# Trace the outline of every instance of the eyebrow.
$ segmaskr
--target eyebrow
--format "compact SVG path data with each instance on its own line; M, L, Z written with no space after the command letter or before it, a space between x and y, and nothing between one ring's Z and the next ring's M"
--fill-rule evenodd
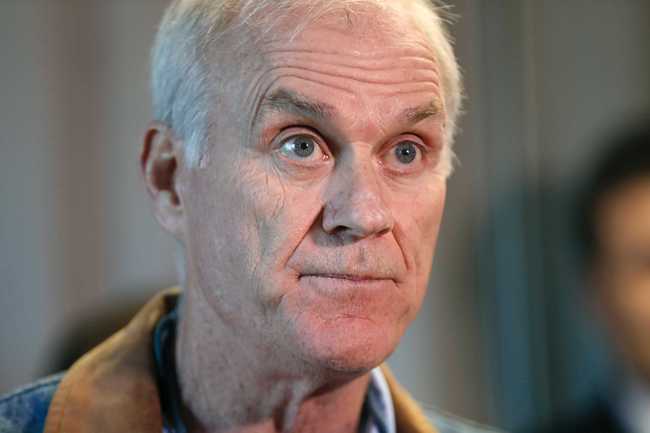
M281 88L275 91L271 94L263 98L260 108L260 117L263 118L266 113L270 111L277 112L286 112L301 116L313 118L321 120L328 120L332 118L336 109L331 105L309 100L309 99L299 94L289 90Z
M435 98L427 104L423 105L419 107L412 108L408 108L402 112L402 116L406 119L408 123L412 124L416 124L422 121L431 117L436 117L442 113L441 104L439 98Z
M300 116L322 120L331 120L334 116L337 110L334 106L324 103L314 101L298 93L284 88L280 88L269 95L264 97L261 103L259 115L262 120L268 112L285 112L294 114ZM406 122L413 125L431 117L435 117L441 114L442 110L439 98L435 98L428 103L420 106L407 108L400 113L400 117Z

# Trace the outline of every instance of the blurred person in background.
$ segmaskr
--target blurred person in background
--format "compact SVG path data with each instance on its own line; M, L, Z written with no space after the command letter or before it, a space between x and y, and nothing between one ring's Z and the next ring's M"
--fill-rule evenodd
M453 135L462 95L458 66L437 8L426 0L243 1L177 0L167 9L153 50L152 80L154 120L146 134L140 164L159 224L179 241L181 289L165 290L148 303L127 326L75 363L67 372L41 381L0 399L0 432L325 432L403 433L483 430L436 414L433 425L383 364L417 314L425 293L445 201L446 181L451 171Z
M650 118L632 128L627 128L610 140L608 149L596 166L583 191L579 206L578 229L584 255L585 273L589 290L588 297L598 320L603 326L617 356L619 370L611 388L594 397L592 403L582 412L558 419L538 432L553 433L573 432L592 433L650 433Z

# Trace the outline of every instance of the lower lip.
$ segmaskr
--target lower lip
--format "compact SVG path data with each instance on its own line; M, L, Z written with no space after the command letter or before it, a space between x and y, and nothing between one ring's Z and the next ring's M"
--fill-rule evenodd
M300 277L300 282L313 288L326 295L340 295L352 292L375 291L380 291L384 289L389 289L394 287L394 281L389 279L352 279L332 277L318 276L309 275Z

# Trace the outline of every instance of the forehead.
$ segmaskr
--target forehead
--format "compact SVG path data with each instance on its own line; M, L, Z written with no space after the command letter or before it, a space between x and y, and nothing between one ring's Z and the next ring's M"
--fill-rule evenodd
M247 63L251 76L241 80L244 96L241 100L250 109L258 109L263 98L279 88L286 89L337 105L351 103L385 117L391 116L405 108L399 103L423 106L437 106L443 112L442 95L437 61L425 35L416 29L407 17L376 10L370 10L363 13L351 14L340 11L328 14L305 24L296 16L287 16L271 30L267 32L253 44Z
M366 68L369 74L387 65L400 66L404 69L438 71L436 61L426 36L415 27L408 15L373 8L354 13L344 10L333 11L311 21L301 22L298 10L279 21L275 30L260 39L257 45L259 60L278 66L297 58L312 62L313 66L321 63L325 70L328 63L339 63L343 66Z

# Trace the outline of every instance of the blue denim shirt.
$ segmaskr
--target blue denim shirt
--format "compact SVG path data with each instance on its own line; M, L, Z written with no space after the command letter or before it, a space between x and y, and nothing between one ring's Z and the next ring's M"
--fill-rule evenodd
M55 391L64 373L59 374L47 377L17 390L12 393L0 398L0 433L40 433L43 431L49 406Z

